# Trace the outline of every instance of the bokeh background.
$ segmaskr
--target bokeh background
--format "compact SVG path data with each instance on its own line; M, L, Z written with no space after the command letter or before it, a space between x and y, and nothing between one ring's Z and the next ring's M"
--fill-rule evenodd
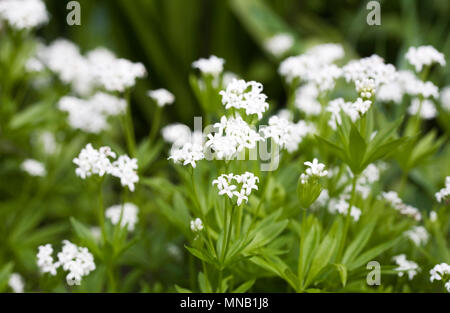
M281 79L277 73L278 61L265 51L263 42L278 32L289 32L297 38L296 48L300 52L306 47L318 42L340 42L345 46L350 55L369 56L375 52L399 68L406 68L404 54L409 46L430 44L446 55L450 55L450 0L401 0L379 1L381 8L381 25L369 26L366 22L368 1L352 0L81 0L81 26L69 26L66 22L68 1L48 0L46 4L52 16L49 24L40 30L39 35L47 42L60 37L65 37L75 42L85 51L101 46L109 48L119 56L144 63L149 73L148 79L140 82L134 95L133 110L138 137L147 135L154 106L149 105L146 90L165 87L176 95L176 105L167 108L163 123L178 121L192 126L193 116L202 112L189 86L188 75L192 70L191 63L197 59L214 54L226 60L225 68L248 80L262 81L273 106L283 107L285 98ZM441 86L450 83L450 74L447 67L434 72L431 80Z

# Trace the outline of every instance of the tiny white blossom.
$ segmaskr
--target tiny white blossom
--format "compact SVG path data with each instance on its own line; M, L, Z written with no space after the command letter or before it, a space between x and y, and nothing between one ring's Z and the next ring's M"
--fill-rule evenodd
M438 63L442 66L445 66L446 64L445 58L443 54L439 52L432 46L428 45L429 46L410 47L407 52L405 56L409 63L414 66L417 72L421 72L424 66L429 66L434 63Z
M420 271L418 264L412 261L406 259L406 255L404 254L399 254L401 255L394 256L393 259L396 263L399 266L394 270L398 271L398 276L401 277L406 273L407 273L409 280L412 280L415 275Z
M417 115L420 108L419 116L424 119L432 119L436 117L437 113L437 111L433 102L427 99L421 100L417 98L413 98L411 104L408 108L408 113L411 115Z
M222 97L222 103L228 111L230 108L243 109L247 115L257 114L258 119L261 119L264 112L268 109L269 105L266 101L267 97L263 92L263 84L253 81L247 82L243 80L234 79L232 82L227 85L226 89L219 92Z
M53 249L51 245L52 244L46 244L38 247L37 260L37 264L39 268L42 273L49 273L54 276L59 265L54 263L54 260L52 255L53 253Z
M341 214L345 216L349 213L348 212L350 206L348 202L343 195L338 199L331 199L329 203L328 208L329 212L334 214L337 213ZM350 209L350 216L352 217L355 222L359 220L361 214L361 210L358 208L354 206Z
M3 20L8 22L11 27L17 30L30 29L40 26L47 23L49 19L45 4L42 0L2 0L0 3L0 21Z
M248 172L243 173L245 174L237 175L232 174L234 173L224 174L220 175L217 179L213 180L212 185L216 185L219 191L218 195L227 195L231 200L235 195L237 199L237 205L239 206L244 202L242 201L248 202L248 198L253 190L258 190L257 182L259 182L259 178L252 173Z
M116 154L111 151L110 147L105 146L100 148L99 150L93 148L89 142L81 151L77 157L73 159L73 163L77 165L76 171L76 175L83 179L90 176L94 174L101 176L112 173L113 167L110 158L115 158Z
M111 174L114 176L119 178L122 186L127 186L130 191L134 192L135 188L134 184L139 181L139 177L137 174L138 166L136 158L131 158L127 155L120 155L117 160L112 163L112 169Z
M285 33L281 33L275 35L267 40L264 44L265 47L269 52L278 57L282 55L286 52L293 46L294 42L294 38L289 34Z
M403 202L395 191L390 191L388 192L383 192L382 195L385 201L389 203L391 207L392 207L400 213L400 214L408 216L413 218L417 221L420 221L422 218L420 211L416 208L410 205L408 205L404 203Z
M191 220L190 225L191 230L195 233L198 232L202 231L204 227L201 219L199 218L195 218L197 219Z
M429 238L429 234L423 226L414 226L413 228L405 232L405 234L410 240L414 242L415 245L419 246L424 245L428 242Z
M175 97L172 93L165 89L161 88L160 89L152 90L148 91L148 96L152 98L157 104L159 107L163 107L167 105L173 104L174 100L175 102Z
M46 170L43 164L43 163L33 159L27 159L22 162L21 166L22 170L32 176L37 176L42 177L46 175Z
M370 100L364 100L361 98L357 98L357 99L353 104L354 109L362 115L363 115L369 110L372 103Z
M120 219L120 226L123 227L127 226L128 231L134 231L135 225L138 221L138 213L139 209L135 204L126 202L128 203L114 205L106 209L105 214L106 217L111 220L112 225L117 225Z
M216 57L218 56L211 55L208 59L202 58L198 60L193 62L192 65L193 67L198 69L204 74L211 75L215 77L216 77L221 73L222 73L225 60L221 58Z
M21 275L17 273L12 273L9 278L8 283L9 287L11 288L14 293L23 293L24 291L25 284L23 279Z
M447 176L445 180L445 187L441 189L440 190L440 191L435 194L436 200L440 203L442 202L449 197L450 193L450 176Z

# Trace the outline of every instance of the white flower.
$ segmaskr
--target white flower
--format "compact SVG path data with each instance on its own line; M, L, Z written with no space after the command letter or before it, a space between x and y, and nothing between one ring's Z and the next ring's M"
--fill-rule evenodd
M116 97L102 92L98 92L90 98L86 100L77 98L76 97L66 96L60 99L58 106L61 111L68 112L68 122L72 128L82 130L91 133L98 133L109 128L107 120L108 116L114 116L124 114L126 109L126 104L125 100Z
M83 148L77 157L73 159L73 163L78 166L76 170L76 175L83 179L90 176L94 174L101 176L112 173L112 166L111 162L110 157L115 158L116 154L112 152L110 148L106 146L102 147L98 150L93 148L89 142L84 149Z
M445 263L441 263L434 266L430 271L430 281L433 282L434 280L445 281L445 280L450 278L450 265ZM450 280L448 280L444 285L448 292L450 293Z
M321 44L314 46L306 51L306 54L313 56L318 59L320 63L325 64L330 64L344 57L344 51L343 47L339 44L335 43L324 43L326 44Z
M26 159L26 160L22 162L21 166L22 170L28 173L29 175L42 177L46 175L46 170L43 164L40 162L36 160L32 159Z
M172 93L165 89L161 88L160 89L152 90L148 91L148 96L152 98L157 104L159 107L163 107L171 104L175 101L175 97Z
M436 200L440 203L447 198L450 194L450 176L447 176L445 182L445 187L435 194Z
M198 232L202 231L204 227L201 219L199 218L195 218L197 219L191 220L190 225L191 230L195 233Z
M348 202L346 201L344 196L341 196L340 199L332 199L330 200L328 208L329 212L334 214L337 213L341 214L345 216L348 214L349 206L350 206ZM361 210L358 208L354 206L353 205L350 211L350 215L353 219L355 222L359 220L361 214Z
M269 118L269 125L261 130L263 134L265 139L271 138L281 149L286 149L290 154L298 149L298 146L307 135L314 132L314 128L309 124L303 121L299 121L298 123L293 123L286 119L276 115Z
M400 104L403 98L404 92L403 88L399 82L395 81L388 84L381 85L377 92L376 99L383 102L391 102L391 101L397 104Z
M295 94L295 104L298 109L303 112L307 115L318 115L322 112L322 107L318 99L319 91L314 83L308 83L298 88Z
M354 122L360 117L359 113L354 103L350 102L345 102L343 98L337 98L331 101L330 101L326 109L329 112L331 112L330 121L329 119L328 124L333 130L337 130L337 125L342 125L342 121L341 112L345 113Z
M306 174L309 176L313 176L320 177L327 176L328 173L325 169L324 171L325 165L323 164L318 162L317 158L314 158L312 163L308 161L303 163L308 166L310 167L306 169Z
M450 86L446 86L448 87L443 88L441 92L441 100L442 106L446 111L450 111Z
M35 73L43 71L45 67L43 63L37 58L35 57L30 57L25 64L25 68L27 72L31 73Z
M179 123L175 123L166 126L162 128L161 133L164 140L169 143L178 148L182 147L186 142L192 142L192 133L189 127L183 124Z
M147 73L143 63L134 63L126 59L117 58L110 52L105 49L103 49L96 53L88 55L88 60L92 67L93 75L98 83L107 90L113 92L123 92L136 84L136 79L144 77Z
M139 181L139 177L137 174L138 166L136 158L131 158L127 155L120 155L117 160L112 163L112 169L111 174L116 177L120 178L121 185L128 187L130 191L134 192L135 188L134 184Z
M434 85L430 80L425 82L419 79L414 73L410 71L403 70L397 72L397 80L402 88L406 94L413 96L422 96L425 98L431 98L429 97L438 98L439 96L439 92L438 87Z
M47 23L49 19L47 11L44 2L41 0L2 0L0 3L0 20L4 20L8 22L11 27L17 30L28 29L34 28L42 25Z
M396 263L399 266L394 270L398 271L398 276L401 277L406 273L407 273L409 280L412 280L415 275L420 271L418 264L412 261L407 260L405 254L399 254L401 255L394 256L393 259Z
M227 195L231 200L235 195L237 198L237 205L240 206L244 200L248 203L248 198L253 190L258 190L257 182L259 182L259 178L252 173L246 172L241 175L234 175L233 173L220 175L217 179L213 180L212 185L216 185L219 191L218 195ZM238 186L240 188L238 191Z
M387 84L395 80L396 76L395 66L389 64L385 64L383 59L377 55L372 55L372 56L351 61L343 67L343 75L348 83L351 81L355 83L355 86L358 91L364 94L364 97L370 94L371 95L376 92L379 87L383 84Z
M128 231L134 231L135 225L138 221L138 213L139 209L135 204L131 203L126 203L122 204L114 205L106 209L105 216L110 219L112 224L117 225L120 221L120 226L123 227L127 226Z
M242 151L245 149L255 149L257 142L264 139L242 119L242 117L236 114L237 116L228 118L226 116L222 116L219 123L214 124L215 134L208 134L208 139L205 144L205 147L210 148L218 159L224 159L228 160L234 157L237 153Z
M205 157L203 149L202 138L197 140L193 139L192 141L184 143L181 147L175 146L171 149L169 159L173 160L175 164L176 163L182 163L184 166L190 164L194 169L196 166L196 162L204 159Z
M405 232L405 234L410 240L414 242L415 245L419 246L424 245L428 242L429 236L428 232L426 230L423 226L414 226L413 228Z
M441 263L434 266L433 269L430 270L430 281L432 282L435 280L442 280L445 275L450 275L450 265L445 263Z
M216 77L221 73L222 73L225 60L221 58L216 57L218 56L211 55L208 59L202 58L192 63L193 68L197 68L198 69L204 74L211 75L215 77Z
M372 103L370 100L364 100L361 98L357 98L357 99L353 104L354 109L362 115L363 115L369 110Z
M67 240L63 240L63 246L61 252L57 253L58 259L58 266L62 266L63 270L69 272L66 277L67 284L70 286L75 285L80 285L82 277L87 275L96 268L93 255L89 252L87 248L83 247L79 247Z
M227 85L226 89L219 92L222 97L222 103L225 107L228 110L232 108L245 110L246 115L251 115L256 114L259 120L262 118L262 114L268 109L269 105L266 101L267 97L266 95L262 93L263 88L263 84L253 81L247 81L234 79L232 82Z
M419 116L424 119L432 119L436 117L437 113L437 111L433 102L427 99L421 100L417 98L413 98L415 99L412 99L411 104L408 108L408 113L411 115L417 115L420 108L420 111Z
M412 206L406 204L399 198L398 194L394 191L390 191L388 192L384 192L383 191L382 196L386 202L387 201L390 205L392 207L400 213L400 214L408 216L413 218L417 221L420 221L422 218L420 211L416 208Z
M417 72L421 72L424 66L429 66L434 63L438 63L442 66L445 66L446 64L445 58L443 54L439 52L433 47L428 45L429 46L410 47L407 52L405 56L409 63L414 66Z
M9 287L13 290L14 293L23 293L24 291L24 285L25 287L24 281L21 275L17 273L12 273L9 278L8 283Z
M294 43L294 39L293 38L290 34L285 33L281 33L275 35L267 40L264 44L265 48L271 53L277 57L282 55L286 52L292 47Z
M329 193L327 189L323 189L320 194L319 196L313 204L312 203L310 208L313 210L316 210L320 208L325 206L328 202L330 200Z
M47 244L38 247L37 260L37 264L39 268L42 273L49 273L54 276L59 265L54 263L53 256L52 257L53 252L53 248L52 248L51 244Z

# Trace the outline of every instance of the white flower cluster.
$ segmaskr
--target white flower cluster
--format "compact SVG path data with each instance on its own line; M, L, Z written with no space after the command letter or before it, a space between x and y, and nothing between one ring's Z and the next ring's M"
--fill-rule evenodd
M40 26L47 23L49 19L45 4L42 0L2 0L0 3L0 22L3 20L7 22L13 28L17 30L30 29Z
M445 187L435 194L436 200L441 203L443 200L447 199L450 195L450 176L447 176L445 180Z
M226 109L228 110L232 108L238 109L243 109L247 115L257 114L258 119L261 119L264 112L268 109L269 105L266 101L267 97L266 95L262 93L263 88L263 84L253 81L248 81L235 79L227 85L226 89L219 92L222 97L222 102Z
M287 82L292 82L295 78L301 81L314 83L321 92L327 91L333 89L335 85L335 80L339 78L342 74L342 70L332 63L336 60L342 58L344 54L343 48L338 44L323 44L311 48L301 55L289 57L280 63L279 74L285 78Z
M123 92L127 89L135 85L136 79L146 76L145 67L140 63L133 63L125 59L116 58L114 54L105 48L98 48L89 52L85 57L81 54L78 47L73 43L64 39L59 39L46 46L40 46L37 52L33 62L39 61L57 75L61 81L67 84L71 84L74 91L81 95L88 95L97 87L102 87L111 92Z
M435 105L431 100L425 99L421 100L417 98L413 98L415 99L412 99L411 104L408 108L407 112L411 115L415 115L419 114L420 117L424 119L432 119L436 117L437 113L437 111Z
M245 149L252 149L256 147L257 142L264 139L242 119L243 118L236 113L235 117L230 117L222 116L220 122L214 124L215 134L208 134L208 139L204 147L210 148L214 154L216 158L221 159L229 160Z
M135 204L126 202L128 203L114 205L106 209L105 216L110 220L113 225L117 225L120 220L120 226L123 227L127 226L128 231L134 231L135 225L138 221L138 215L139 209Z
M428 45L429 46L410 47L407 52L405 56L409 63L414 66L417 72L421 72L424 66L429 66L434 63L438 63L442 66L445 66L446 64L445 58L443 54L439 52L432 46Z
M315 84L311 83L308 83L301 86L296 90L295 99L295 105L299 110L303 112L307 115L311 115L315 116L320 114L322 110L322 107L319 101L318 102L319 91Z
M167 90L163 88L159 88L161 89L152 90L148 91L148 96L154 100L159 107L163 107L167 105L173 104L174 100L175 102L175 97L172 93Z
M401 255L394 256L393 259L398 266L395 270L398 271L398 276L401 277L406 273L407 273L409 280L412 280L416 274L420 271L418 264L412 261L406 259L406 255L404 254L399 254Z
M23 293L24 291L25 284L23 279L21 275L17 273L12 273L9 278L8 282L8 286L11 288L14 293Z
M356 89L360 95L362 97L366 99L370 98L382 84L388 84L395 80L396 74L395 67L391 64L385 64L383 59L377 55L372 55L372 56L351 61L343 67L343 75L347 82L354 81Z
M415 245L419 246L424 245L428 242L429 238L429 234L423 226L414 226L413 228L405 232L405 234L410 240L414 242Z
M68 285L80 285L82 277L87 275L96 268L93 255L84 247L79 247L67 240L63 240L63 246L61 252L57 253L58 261L53 263L53 249L51 244L47 244L39 247L37 258L37 263L42 273L49 273L54 276L57 272L58 267L62 267L64 271L68 272L66 279Z
M42 177L46 175L46 170L43 164L40 162L36 160L32 159L27 159L23 161L21 165L21 169L27 173L32 176L37 176Z
M131 192L135 190L134 184L138 182L139 178L137 174L138 165L137 164L137 159L124 155L119 156L113 163L110 158L116 159L116 154L112 152L110 147L105 146L95 150L89 142L82 150L78 156L72 160L77 166L76 173L80 178L84 179L94 174L100 176L107 174L117 177L120 179L122 186L127 186Z
M325 170L325 165L321 163L318 162L317 158L314 158L312 162L306 161L308 162L304 162L304 165L306 165L310 167L306 169L306 173L302 173L300 177L301 181L302 185L303 184L307 183L310 178L313 177L315 178L327 176L329 171Z
M332 198L329 203L328 209L330 213L334 214L337 213L341 214L345 216L349 213L348 212L350 205L348 201L348 195L343 195L338 199ZM361 210L358 208L354 206L353 205L350 211L350 215L353 219L355 222L359 220L361 214Z
M51 155L55 153L57 149L57 143L55 137L55 136L52 132L48 131L43 131L39 133L38 141L42 146L43 152L47 155Z
M104 130L108 129L109 125L106 119L110 116L117 116L125 113L126 107L126 101L106 93L98 92L90 98L86 100L70 96L66 96L60 99L58 106L60 110L68 113L68 123L72 128L77 129L90 133L99 133Z
M98 83L107 90L113 92L123 92L136 84L136 79L144 77L147 73L143 63L134 63L126 59L120 58L116 58L112 53L107 50L97 50L95 54L91 53L87 58L90 59L93 69L93 74Z
M293 46L294 42L294 38L289 34L285 33L281 33L273 36L267 40L264 44L266 50L277 57L281 56L285 53Z
M183 146L186 142L190 142L191 140L192 133L189 127L183 124L179 123L173 123L175 124L170 124L162 128L161 133L164 140L169 143L178 148Z
M347 102L342 98L337 98L331 101L330 101L326 109L327 111L331 113L330 119L327 124L334 130L337 130L337 125L341 125L342 121L341 112L345 114L350 117L350 118L354 123L359 117L359 112L356 108L352 102ZM362 111L364 108L364 101L359 109Z
M220 175L217 179L212 182L212 185L216 185L219 191L219 195L223 195L226 194L231 200L235 195L237 198L237 205L240 206L245 199L246 203L253 189L258 190L257 182L259 182L259 178L252 173L246 172L241 175L234 175L233 173ZM238 192L238 186L240 187Z
M206 75L213 75L211 76L216 77L221 73L222 73L225 60L214 55L211 55L208 59L202 58L192 63L193 68L196 68L200 70L200 72Z
M291 122L284 118L275 115L269 119L268 126L261 129L261 131L265 139L271 138L281 149L286 149L290 153L291 153L297 150L299 145L306 136L311 133L316 132L314 126L304 121L300 121L296 123Z
M445 263L441 263L434 266L430 271L430 280L432 283L435 279L441 281L445 280L445 277L450 278L450 265ZM450 294L450 279L445 283L445 287Z
M382 192L382 196L384 200L390 204L390 206L391 206L401 214L404 215L414 218L416 221L420 221L422 218L420 211L416 208L412 206L408 205L404 203L403 202L395 191L391 191L387 192Z
M183 163L181 164L186 165L190 164L194 169L196 166L196 162L197 162L205 158L203 145L201 140L195 140L195 138L192 142L188 142L184 143L181 147L172 147L169 158L167 159L172 159L176 163Z
M200 218L196 218L196 219L190 221L190 226L191 230L195 233L202 231L204 227L203 224L202 220Z

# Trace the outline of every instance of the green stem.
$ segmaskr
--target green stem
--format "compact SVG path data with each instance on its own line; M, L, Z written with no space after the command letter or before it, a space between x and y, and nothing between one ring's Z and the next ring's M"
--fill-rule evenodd
M131 109L130 94L128 90L125 94L125 98L127 106L126 107L126 113L124 119L124 126L126 134L127 145L129 153L131 157L135 157L135 150L136 152L135 143L135 137L133 124L131 112Z
M307 252L306 251L302 251L304 247L304 240L306 233L305 234L306 222L307 215L306 212L307 210L303 208L302 215L301 233L300 236L299 256L298 259L298 275L300 286L299 291L303 291L303 277L303 261L302 263L303 252Z
M351 210L354 204L356 192L356 184L358 177L359 176L354 174L352 181L352 188L348 211L347 211L345 223L344 228L343 235L340 247L338 252L337 259L337 260L341 260L346 241L347 235L349 229L351 217Z
M99 184L99 191L98 195L99 203L99 211L98 209L100 228L101 226L102 237L103 243L106 243L106 238L107 238L106 234L105 223L105 216L103 200L103 178L102 178Z
M157 107L154 113L154 115L152 121L151 132L150 130L149 138L150 142L154 142L153 141L159 128L162 112L162 108L158 106Z

